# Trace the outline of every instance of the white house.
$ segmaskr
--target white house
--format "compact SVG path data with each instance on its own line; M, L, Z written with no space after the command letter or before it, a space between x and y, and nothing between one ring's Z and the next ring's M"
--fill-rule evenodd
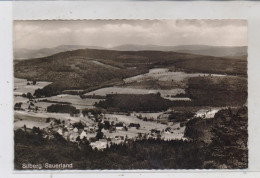
M79 135L80 134L73 132L75 133L70 134L69 139L70 141L75 142L77 138Z
M121 126L117 126L116 129L117 130L123 130L125 128Z
M57 131L58 134L63 135L63 131L62 128L59 128Z
M83 130L80 135L80 139L83 139L85 136L87 139L87 135L85 131Z
M78 131L78 130L76 126L73 130L73 132L77 133Z

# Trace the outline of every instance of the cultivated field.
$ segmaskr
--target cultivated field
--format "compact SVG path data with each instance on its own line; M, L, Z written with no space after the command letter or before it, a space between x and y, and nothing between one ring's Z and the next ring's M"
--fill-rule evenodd
M32 81L27 81L26 79L14 78L14 95L18 95L27 94L29 91L32 95L34 93L36 89L40 89L52 83L50 82L39 81L34 85L33 86ZM29 83L29 85L26 84Z

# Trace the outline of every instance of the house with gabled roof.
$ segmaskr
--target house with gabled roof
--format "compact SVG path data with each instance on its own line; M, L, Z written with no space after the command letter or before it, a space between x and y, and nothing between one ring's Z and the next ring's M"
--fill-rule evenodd
M79 132L80 139L83 139L85 136L87 139L87 134L83 129L80 134Z
M76 142L76 140L79 135L77 132L72 132L69 136L69 140L72 142Z
M78 131L79 131L77 127L76 126L73 130L73 132L78 133Z

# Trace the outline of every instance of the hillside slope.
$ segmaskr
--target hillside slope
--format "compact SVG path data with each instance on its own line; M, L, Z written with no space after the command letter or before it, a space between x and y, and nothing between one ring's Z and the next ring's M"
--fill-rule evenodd
M247 61L232 59L186 54L172 52L150 51L119 51L107 50L85 49L80 50L62 52L48 57L24 60L15 63L14 68L14 76L18 78L22 78L30 80L45 81L53 82L52 84L46 87L51 93L59 93L64 90L69 89L85 89L89 90L103 87L122 82L124 78L134 76L139 74L146 73L148 69L162 67L189 72L212 73L247 76Z
M243 168L248 168L248 150L247 146L248 142L248 107L239 107L237 108L231 108L220 110L212 119L208 119L196 118L189 121L186 125L185 136L197 141L199 140L205 142L207 146L207 150L205 156L204 168Z

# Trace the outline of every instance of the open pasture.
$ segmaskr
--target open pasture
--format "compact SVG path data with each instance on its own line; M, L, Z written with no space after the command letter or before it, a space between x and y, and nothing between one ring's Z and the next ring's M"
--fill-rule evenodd
M187 78L201 76L209 76L207 75L216 76L226 76L224 75L218 74L214 74L196 73L190 73L175 71L170 71L169 69L165 68L157 68L153 69L150 69L148 73L143 74L128 78L124 79L125 84L126 83L139 82L146 80L151 80L166 81L170 81L181 82L185 80Z
M168 127L173 128L171 129L175 130L179 127L180 127L179 123L175 124L169 122L168 125L155 122L149 121L144 121L140 119L133 115L129 116L116 114L105 114L105 117L108 118L109 121L113 121L119 123L117 122L122 122L126 124L135 123L141 124L139 129L137 129L136 133L144 131L145 132L150 132L151 129L165 130Z
M103 88L84 94L87 95L93 95L93 94L97 95L106 96L108 94L155 94L159 92L160 92L161 96L174 95L182 93L184 93L184 89L179 88L168 90L149 89L140 89L134 88L112 87L105 87L107 88Z
M100 99L93 99L85 98L83 99L79 97L81 96L76 95L62 94L60 95L54 96L46 98L47 99L50 101L61 102L67 102L72 104L73 107L74 105L77 109L92 108L95 103L100 101Z
M46 122L46 118L50 118L48 117L59 119L62 121L69 122L73 123L81 121L88 124L92 124L95 122L93 121L87 117L80 116L78 117L73 117L69 115L71 114L63 113L55 113L39 112L35 112L19 111L15 111L14 116L15 120L27 120L39 122Z
M37 81L35 85L32 84L32 81L27 81L26 79L14 78L14 95L20 95L25 94L29 92L32 94L34 94L35 90L40 88L40 89L50 84L51 84L51 82ZM29 85L26 84L28 83Z
M40 127L38 128L42 129L47 127L51 124L47 123L34 121L28 120L21 120L14 122L14 128L15 130L21 128L23 128L25 125L27 129L28 128L32 129L34 127Z

